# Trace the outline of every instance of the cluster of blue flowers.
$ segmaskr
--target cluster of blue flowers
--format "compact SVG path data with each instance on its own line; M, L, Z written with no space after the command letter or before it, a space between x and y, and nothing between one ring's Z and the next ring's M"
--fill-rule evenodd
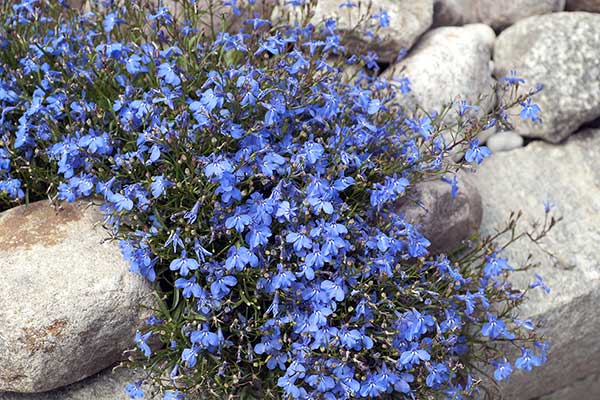
M407 79L392 83L376 77L373 71L361 72L349 83L341 74L345 65L376 66L375 54L349 55L332 19L321 26L288 26L254 16L238 31L202 32L196 1L182 2L182 19L178 24L165 6L147 11L134 1L118 7L109 2L87 14L77 15L61 3L26 0L6 8L0 32L0 97L2 130L0 140L0 200L5 206L50 195L70 203L82 198L98 201L132 271L155 283L162 299L135 338L144 365L154 373L155 383L166 390L165 399L182 399L186 393L223 398L227 395L298 399L378 398L393 394L399 398L421 398L433 394L461 400L477 389L474 363L490 363L497 381L508 378L513 367L529 370L545 361L545 345L537 341L532 321L518 321L512 313L490 304L517 305L524 297L505 280L513 268L489 245L475 246L456 259L428 254L429 241L399 212L397 204L420 180L443 179L451 185L454 197L460 188L454 172L460 167L447 157L452 149L463 149L466 162L479 164L491 154L475 137L481 129L506 120L508 106L523 104L522 117L537 120L539 109L525 97L518 97L486 116L477 115L477 106L458 101L453 107L459 122L449 127L435 113L414 115L402 108L402 95L411 89ZM497 347L506 339L520 345L522 354L512 362ZM142 380L126 387L131 398L143 398ZM444 139L444 129L463 133L451 144ZM242 13L235 0L223 4L232 13Z

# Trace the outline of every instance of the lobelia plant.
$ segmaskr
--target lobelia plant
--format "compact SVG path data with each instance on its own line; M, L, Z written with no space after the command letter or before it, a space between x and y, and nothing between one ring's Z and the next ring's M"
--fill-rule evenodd
M90 200L102 206L107 224L134 271L155 283L157 298L153 315L134 337L139 352L128 364L140 367L143 377L125 388L132 399L144 397L143 382L152 383L164 392L164 399L200 398L265 399L431 398L464 399L479 389L491 366L494 380L506 380L514 367L528 371L545 361L546 344L537 335L533 321L520 321L515 311L530 289L545 286L540 277L524 291L512 287L507 277L515 270L500 253L506 246L525 235L537 243L556 222L547 207L545 222L531 231L517 232L518 214L493 238L473 239L449 255L428 254L429 241L401 213L397 201L419 182L440 178L449 183L454 197L459 189L456 172L470 164L480 164L491 152L476 139L479 132L495 125L508 125L509 109L522 104L521 118L539 119L539 108L530 101L531 93L517 94L521 80L514 74L498 83L504 96L493 113L480 115L477 105L458 100L437 113L403 108L402 95L411 89L406 77L394 82L379 79L375 54L349 54L333 19L320 26L259 18L252 0L241 10L235 1L211 2L207 10L253 16L236 32L229 31L224 17L220 29L205 28L209 13L195 1L179 1L180 14L176 20L167 8L134 1L92 3L91 13L80 15L60 2L22 1L3 5L0 39L0 95L2 129L0 143L0 201L3 208L48 196L54 201ZM352 64L368 70L344 79L343 68ZM308 7L301 1L288 1L288 7ZM451 161L456 152L465 152L464 160ZM518 356L507 350L507 344L518 349Z

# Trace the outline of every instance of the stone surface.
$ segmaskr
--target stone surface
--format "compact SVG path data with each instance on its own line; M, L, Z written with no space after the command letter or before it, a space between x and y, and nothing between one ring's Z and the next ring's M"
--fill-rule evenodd
M434 26L457 25L480 22L491 26L495 29L499 30L511 25L520 20L535 15L540 15L563 10L565 6L565 0L435 0L434 7Z
M487 112L495 105L496 99L493 87L494 83L490 64L491 52L494 45L495 35L492 29L482 23L460 27L444 27L435 29L427 33L406 59L384 73L386 78L407 76L411 83L412 91L402 96L401 100L409 112L414 110L417 105L430 112L437 110L457 99L465 99L473 105L481 95L480 112ZM447 117L455 117L457 112L450 112Z
M566 6L567 10L577 11L600 12L600 0L567 0Z
M43 201L11 209L0 214L0 270L3 274L0 285L0 391L39 392L49 390L75 382L96 373L119 360L124 350L133 347L133 335L147 312L140 310L140 303L150 304L152 297L151 288L142 278L128 271L128 266L121 254L116 242L105 241L107 234L100 224L102 214L95 208L64 204L59 212Z
M497 152L508 151L522 147L523 147L524 143L524 139L519 135L511 131L507 131L503 132L498 132L492 135L487 139L486 146L493 152Z
M409 222L420 227L421 233L429 239L431 243L430 251L434 253L447 252L456 248L461 242L477 232L480 226L482 215L482 207L481 198L469 175L462 173L458 175L459 189L456 199L451 197L451 185L440 180L418 183L409 193L400 204L400 210ZM439 221L444 221L443 225Z
M117 369L113 372L110 368L99 373L84 380L62 388L42 393L26 393L0 392L0 400L128 400L129 396L125 393L124 389L126 385L140 378L125 368L121 368ZM162 397L156 396L152 396L152 393L143 386L145 393L144 399L153 400L158 400Z
M228 31L237 33L243 26L245 20L252 17L256 14L262 18L268 18L271 14L278 0L254 0L254 4L250 5L248 0L238 0L236 3L242 14L238 16L233 13L231 7L223 6L222 0L196 0L196 7L197 11L203 14L202 20L202 26L198 27L201 31L205 29L209 31L211 26L217 31L221 30L224 21ZM172 15L179 20L183 19L183 15L184 9L182 0L165 0L161 2L167 7ZM76 9L81 9L85 11L91 11L90 0L67 0L68 5ZM144 0L142 4L155 6L159 4L159 0ZM212 8L214 15L212 19L209 16L209 10ZM129 0L117 0L122 4Z
M484 211L481 231L483 235L488 235L505 225L511 211L523 210L525 222L544 221L543 202L548 200L555 204L555 213L564 218L541 242L543 248L555 254L551 257L525 239L516 242L504 253L515 267L523 266L530 253L540 264L539 268L515 276L515 286L524 287L534 280L533 273L539 273L552 290L549 295L538 289L531 292L531 299L521 307L521 315L542 319L544 325L540 332L551 342L547 364L529 374L516 373L505 387L508 399L532 399L557 390L600 370L600 342L597 337L600 326L600 314L597 309L600 302L600 260L599 255L600 227L600 130L590 130L573 135L563 146L536 141L523 148L494 155L483 163L475 175L477 187L483 199Z
M534 400L575 400L600 399L600 373L597 373L578 380L567 386L547 395L544 395Z
M508 75L510 70L516 70L519 76L526 80L528 89L544 83L544 90L534 96L534 101L541 107L543 124L534 124L514 117L515 132L525 136L538 137L556 143L566 138L583 124L600 116L600 27L600 15L581 12L561 12L522 20L501 33L496 42L494 53L495 73L497 77ZM513 111L520 111L520 106Z
M368 1L354 2L358 7L339 7L343 0L319 0L314 8L310 21L315 24L320 24L328 18L335 18L339 29L343 31L354 31L359 22L367 21L371 30L377 33L381 39L375 41L364 35L354 34L346 36L346 45L351 53L362 53L368 50L376 51L381 62L391 63L396 60L401 50L411 48L416 41L432 24L433 12L433 0L375 0L370 7ZM274 16L278 18L284 16L293 22L304 18L300 7L287 6L277 6ZM389 15L389 26L380 28L378 18L371 18L375 14L383 8Z

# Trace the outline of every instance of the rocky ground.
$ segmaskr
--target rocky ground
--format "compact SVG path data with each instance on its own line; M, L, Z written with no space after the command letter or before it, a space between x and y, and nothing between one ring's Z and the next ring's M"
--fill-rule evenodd
M516 69L531 88L543 83L545 89L534 98L543 110L543 125L517 122L511 132L487 132L484 138L495 154L471 176L463 176L461 193L452 207L439 206L448 195L449 185L428 184L416 189L425 209L403 205L405 213L421 223L437 250L449 249L478 229L486 236L502 225L511 211L522 210L530 221L543 219L543 203L550 200L563 221L541 244L555 253L551 256L524 240L511 247L509 256L518 266L531 253L542 262L538 271L553 290L548 295L535 297L521 309L525 315L545 319L543 331L552 344L547 365L528 375L516 375L504 391L509 400L582 400L600 398L600 345L597 340L600 318L596 305L600 303L600 128L600 25L600 0L383 0L379 3L390 13L390 26L382 43L372 48L389 67L383 74L392 77L398 70L411 79L413 91L408 100L432 110L458 97L474 100L483 94L482 112L494 106L497 97L491 88L495 80ZM0 282L0 292L8 294L0 299L0 391L0 400L125 400L124 385L132 380L131 372L120 370L113 374L110 367L119 361L123 351L131 346L132 328L146 316L135 304L150 301L150 288L128 271L115 244L104 243L96 210L69 209L57 215L41 205L24 213L19 208L0 214L0 268L9 278ZM314 20L336 14L343 28L361 16L337 12L340 0L320 0ZM61 278L57 263L73 265L68 278ZM402 48L409 49L408 56L395 65L396 56ZM518 284L526 285L533 279L531 274L518 276ZM443 230L431 222L441 219L451 221ZM23 265L36 266L35 273L23 275ZM354 44L362 49L369 46L363 37ZM269 13L274 0L264 0ZM518 397L510 388L518 388Z

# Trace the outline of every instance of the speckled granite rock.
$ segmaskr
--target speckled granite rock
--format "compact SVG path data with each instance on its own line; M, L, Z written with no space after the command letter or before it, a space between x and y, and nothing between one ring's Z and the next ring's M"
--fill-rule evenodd
M400 210L408 221L420 227L421 233L429 239L431 243L430 251L434 253L447 252L456 248L464 240L468 238L479 230L482 216L482 209L481 198L477 189L474 185L471 177L464 173L458 173L459 189L456 199L451 197L451 185L440 180L418 183L409 191L409 195L404 199L400 206ZM445 221L441 225L439 221Z
M383 74L387 78L405 76L410 80L412 91L402 96L400 100L408 110L413 110L418 105L431 112L437 110L457 99L465 99L473 105L481 95L480 112L486 112L496 104L496 98L493 87L494 83L490 64L491 54L494 45L495 35L492 29L482 23L460 27L445 27L434 29L426 34L406 59ZM449 118L457 113L451 111Z
M139 378L139 377L129 370L122 368L117 369L114 371L109 368L84 380L52 391L40 393L26 393L0 392L0 400L128 400L130 399L124 390L125 386L130 383ZM154 395L152 391L143 386L145 393L144 399L149 400L157 400L162 399L162 396Z
M133 336L147 312L141 310L140 303L150 304L152 297L151 288L142 278L128 271L128 264L123 258L116 243L105 241L107 234L100 224L102 214L95 208L64 204L61 211L57 211L44 201L8 210L0 214L0 269L3 277L0 281L0 382L0 391L39 392L54 389L83 379L111 365L120 359L124 350L133 347Z
M402 49L408 50L431 25L433 16L433 0L374 0L369 8L369 1L354 2L358 7L339 7L346 1L340 0L318 0L309 22L320 25L324 20L331 18L336 19L338 28L343 32L354 31L359 22L365 27L364 21L368 22L371 31L375 32L382 40L374 41L372 37L357 33L345 36L346 46L351 53L362 53L370 49L377 53L380 61L390 63L394 62ZM304 15L301 7L296 7L285 5L285 1L281 0L273 15L277 18L283 17L293 22L302 19ZM381 10L385 10L389 18L389 26L385 27L379 26L379 20L372 17Z
M543 124L535 124L514 118L515 132L523 136L536 137L555 143L559 142L567 137L585 123L600 117L600 27L600 14L580 12L562 12L529 18L521 21L502 32L497 38L494 51L495 73L497 77L507 76L511 70L516 70L519 76L525 79L528 89L542 83L545 89L534 96L534 101L541 107ZM516 111L522 109L518 105Z
M600 260L599 256L600 227L600 130L590 130L574 134L564 145L554 145L538 141L523 148L494 155L483 163L475 176L477 185L483 200L484 210L481 232L487 236L505 224L511 211L523 210L526 222L543 221L544 209L543 203L548 200L555 204L555 212L564 218L542 242L542 246L555 254L556 258L550 257L527 240L518 241L504 253L515 267L523 265L530 253L542 264L538 269L515 276L515 283L522 288L534 281L533 272L540 274L552 290L549 295L540 290L532 291L530 300L521 307L522 315L542 319L543 327L540 331L551 344L547 363L529 374L516 372L505 386L505 395L510 399L534 399L568 386L600 370L600 343L597 338L600 327L600 314L597 309L600 302ZM587 400L596 397L580 397Z
M520 20L531 16L545 14L563 10L565 6L565 0L435 0L434 7L434 26L455 25L460 25L479 22L487 24L496 29L501 29L511 25Z
M596 12L600 12L600 0L567 0L566 6L567 10L580 11Z

